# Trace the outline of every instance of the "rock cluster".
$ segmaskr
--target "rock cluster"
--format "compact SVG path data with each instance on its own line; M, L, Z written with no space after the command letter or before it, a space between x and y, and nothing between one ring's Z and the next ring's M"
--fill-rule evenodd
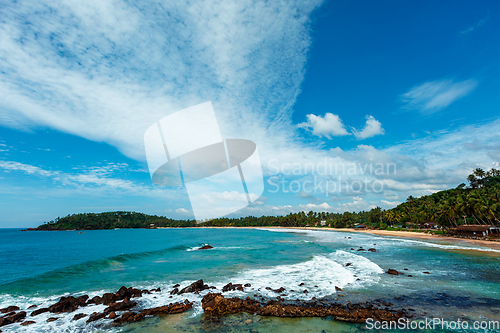
M243 312L265 316L286 317L324 317L331 316L338 320L361 323L370 318L381 321L396 321L400 318L407 317L407 313L403 311L394 311L376 308L372 305L354 304L343 305L337 304L324 305L316 302L307 302L300 304L285 304L279 301L275 301L271 300L263 304L248 297L246 299L234 298L226 298L220 293L209 293L202 298L202 305L204 312L214 317Z

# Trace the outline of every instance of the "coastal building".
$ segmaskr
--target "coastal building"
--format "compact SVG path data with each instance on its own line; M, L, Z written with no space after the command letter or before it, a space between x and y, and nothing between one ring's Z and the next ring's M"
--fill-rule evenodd
M494 226L488 225L461 225L456 229L457 233L461 235L482 236L487 236L490 234L499 234L500 232L500 228Z
M354 227L356 229L366 229L367 227L366 225L362 224L355 224Z
M321 220L320 223L321 226L325 226L327 221L325 220Z

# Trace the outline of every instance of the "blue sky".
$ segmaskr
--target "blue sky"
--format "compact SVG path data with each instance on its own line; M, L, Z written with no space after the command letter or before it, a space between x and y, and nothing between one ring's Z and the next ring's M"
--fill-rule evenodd
M206 101L212 101L223 137L250 139L257 143L265 176L265 191L257 202L233 215L283 214L305 210L340 212L366 210L376 206L390 208L405 200L408 195L420 196L460 184L474 167L500 167L500 4L496 1L376 1L293 1L177 2L165 5L149 1L31 2L3 2L0 6L0 151L0 227L28 227L69 213L132 210L178 218L194 218L185 188L162 188L151 183L144 152L143 133L150 125L171 113ZM335 165L396 165L398 172L316 175L318 183L340 177L349 184L340 192L323 189L286 191L285 181L302 185L316 176L304 168L307 163L318 165L326 161ZM380 192L351 188L356 181L384 187ZM278 192L274 184L282 184Z

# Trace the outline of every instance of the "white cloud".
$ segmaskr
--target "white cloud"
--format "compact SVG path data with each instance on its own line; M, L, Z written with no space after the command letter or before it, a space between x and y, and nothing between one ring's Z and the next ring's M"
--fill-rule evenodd
M310 13L320 4L321 0L259 2L253 0L213 2L176 1L165 3L146 2L137 4L112 0L82 2L75 1L54 1L11 2L0 9L0 68L0 124L23 129L32 126L46 126L91 140L111 144L128 156L144 162L143 134L145 130L156 121L175 111L210 100L214 106L223 136L253 139L258 145L261 154L271 156L285 144L289 147L297 144L290 126L290 111L300 90L310 41L309 32Z
M365 125L363 129L359 131L353 128L352 131L357 140L361 140L372 137L378 135L382 135L386 132L385 131L382 127L381 123L378 121L372 116L368 116L366 117L367 119Z
M318 116L311 114L307 114L307 122L298 124L297 127L306 129L316 136L331 139L335 136L339 136L352 135L346 129L346 128L339 116L331 113L326 113L324 117ZM359 140L369 138L378 135L384 134L385 132L380 122L376 120L373 116L366 116L367 120L363 129L359 131L353 128L352 129L352 134Z
M428 82L422 84L414 87L406 93L400 96L400 101L405 104L401 108L411 110L419 110L420 112L430 114L438 111L448 106L459 99L466 96L475 89L477 85L477 81L470 79L463 81L455 82L452 80L444 80Z
M303 128L312 132L312 134L321 137L325 137L330 139L334 136L338 136L351 135L347 131L342 121L339 116L331 113L326 113L324 117L313 115L315 114L307 114L307 122L298 124L298 128Z

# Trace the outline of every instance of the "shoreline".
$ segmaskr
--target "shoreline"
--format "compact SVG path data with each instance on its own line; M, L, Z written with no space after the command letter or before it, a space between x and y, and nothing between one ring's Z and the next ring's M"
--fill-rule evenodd
M260 226L256 227L252 226L240 227L235 227L202 226L198 227L188 227L190 228L205 229L203 228L212 229L290 229L305 230L337 232L345 232L366 233L381 236L387 236L409 238L415 238L448 241L455 243L461 243L465 242L474 244L500 251L500 242L460 238L416 232L408 231L369 230L359 230L347 228L327 228L305 227L294 227ZM159 229L171 229L168 227L160 227ZM477 249L471 249L468 251L482 251Z

